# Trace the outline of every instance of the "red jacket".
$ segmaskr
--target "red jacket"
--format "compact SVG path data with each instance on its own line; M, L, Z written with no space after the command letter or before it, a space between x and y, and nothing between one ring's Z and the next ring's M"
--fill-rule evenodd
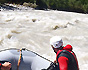
M63 56L60 56L58 59L57 57L61 51L65 50L70 52L71 54L72 51L72 46L70 45L65 45L67 46L63 47L63 49L58 51L56 56L57 60L57 61L59 64L59 69L62 70L69 70L69 66L70 66L70 61L67 57ZM78 63L77 59L74 53L72 53L72 54L74 57L78 68L76 69L79 70ZM75 70L73 69L72 69L70 68L71 70ZM74 64L74 66L75 66L75 65Z
M1 70L1 66L2 64L0 62L0 70Z

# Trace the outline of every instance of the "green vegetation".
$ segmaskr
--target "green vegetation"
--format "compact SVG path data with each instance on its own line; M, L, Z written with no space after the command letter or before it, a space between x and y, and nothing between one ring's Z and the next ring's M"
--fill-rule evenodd
M61 10L61 11L73 11L73 12L79 12L79 13L88 13L88 0L0 0L0 3L16 3L16 4L24 4L24 5L28 5L28 6L31 5L31 2L32 4L38 4L36 5L37 9L53 9L53 10ZM27 3L29 3L29 5ZM34 8L36 8L33 6ZM24 2L25 2L25 3Z
M23 6L35 8L38 6L34 3L34 4L29 2L27 3L25 2L24 1Z

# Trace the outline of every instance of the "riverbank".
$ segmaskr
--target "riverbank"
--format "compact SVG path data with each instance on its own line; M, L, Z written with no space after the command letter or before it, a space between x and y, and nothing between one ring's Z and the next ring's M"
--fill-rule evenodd
M4 11L9 10L13 11L16 10L21 10L19 11L24 10L33 10L34 8L29 7L21 5L14 4L10 4L6 3L7 4L0 4L0 11Z

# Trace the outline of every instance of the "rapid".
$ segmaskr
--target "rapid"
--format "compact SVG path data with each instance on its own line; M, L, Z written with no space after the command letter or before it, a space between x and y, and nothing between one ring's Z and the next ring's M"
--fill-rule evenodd
M10 10L0 11L0 50L11 48L16 48L20 49L22 48L26 48L37 53L42 56L52 61L54 61L56 56L51 47L49 41L52 36L61 36L63 40L64 44L64 47L67 44L71 44L73 46L73 50L76 54L78 61L80 70L88 70L88 14L75 13L71 12L60 11L54 10L47 11L41 10L37 10L31 9L29 10L13 10L15 11Z

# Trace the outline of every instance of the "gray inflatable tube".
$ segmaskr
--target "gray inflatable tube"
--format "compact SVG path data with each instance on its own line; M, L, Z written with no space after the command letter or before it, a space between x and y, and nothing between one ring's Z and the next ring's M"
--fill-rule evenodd
M50 62L39 56L32 52L28 50L22 50L22 54L21 61L19 66L19 70L39 70L48 68L50 64ZM11 62L12 66L12 70L17 70L17 66L20 55L20 52L17 51L17 49L6 49L8 50L0 51L0 61L7 61Z

